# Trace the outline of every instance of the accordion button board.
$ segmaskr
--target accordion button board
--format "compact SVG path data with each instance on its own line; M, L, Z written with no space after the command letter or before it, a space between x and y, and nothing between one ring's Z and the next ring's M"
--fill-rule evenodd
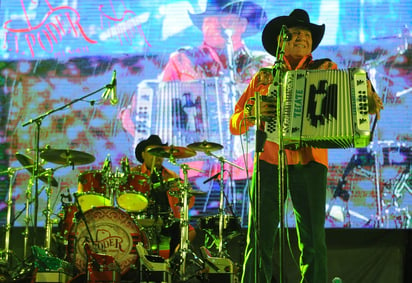
M366 71L358 68L351 68L344 70L298 70L286 72L282 86L282 106L281 110L283 143L288 148L296 148L309 146L319 148L334 148L367 147L370 142L370 120L368 112L367 83ZM268 140L279 143L279 128L274 121L266 123L265 128Z

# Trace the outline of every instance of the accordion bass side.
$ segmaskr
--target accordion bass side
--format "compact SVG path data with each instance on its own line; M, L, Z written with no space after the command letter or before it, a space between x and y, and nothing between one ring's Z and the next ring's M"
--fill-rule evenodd
M286 72L283 83L282 90L283 107L281 113L283 121L283 128L282 132L284 145L288 148L296 148L308 146L319 148L335 148L366 147L370 142L370 120L368 112L367 83L366 71L358 68L351 68L346 70L299 70ZM279 143L279 127L276 126L276 122L267 122L265 128L268 140Z

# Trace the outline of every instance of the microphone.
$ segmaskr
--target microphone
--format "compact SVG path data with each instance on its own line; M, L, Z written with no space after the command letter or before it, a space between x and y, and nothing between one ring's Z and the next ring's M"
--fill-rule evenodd
M226 36L230 39L231 39L231 38L233 34L233 33L232 29L228 28L229 29L225 29L224 32Z
M130 168L129 161L127 157L124 157L121 162L122 171L126 174L130 174Z
M102 97L103 101L107 101L110 96L110 102L112 105L116 105L118 103L117 92L117 86L116 71L114 70L113 72L112 79L110 84L106 85L106 89L103 94Z
M214 175L210 177L203 182L203 184L205 184L216 178L220 175L220 171L219 173L217 173Z
M287 25L282 25L281 34L283 33L283 40L288 41L292 40L292 33L290 32L286 26Z
M113 71L113 72L111 84L111 89L110 102L112 105L116 105L118 103L117 92L117 83L116 74L116 70Z
M67 189L67 193L68 193L67 197L69 201L70 202L74 201L73 200L69 189Z
M107 157L106 157L102 167L102 171L105 172L109 171L111 168L111 163L110 154L108 154Z

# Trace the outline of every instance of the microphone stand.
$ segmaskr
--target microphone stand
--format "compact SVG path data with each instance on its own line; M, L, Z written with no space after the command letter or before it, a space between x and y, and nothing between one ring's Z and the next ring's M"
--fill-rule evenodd
M254 270L256 271L254 274L254 282L259 283L260 279L259 277L261 265L260 256L260 212L259 213L261 199L260 198L261 194L260 175L260 154L263 150L263 146L265 141L263 136L264 132L260 131L259 128L261 124L261 112L260 105L261 101L259 92L255 92L255 107L256 127L258 128L256 131L255 156L254 159L254 178L253 176L254 191L249 193L250 202L253 209L252 216L254 228L253 230L254 234L254 245L253 249L255 250L254 257Z
M115 84L108 84L101 88L82 97L75 99L68 103L62 106L48 111L34 118L29 120L22 124L22 128L30 124L36 123L36 127L35 144L36 145L35 152L35 156L33 172L33 176L35 180L35 192L34 194L36 197L34 205L34 225L33 229L34 239L36 238L37 225L38 203L38 175L40 156L40 138L41 124L44 118L56 112L64 109L71 105L105 89L106 89L106 93L108 89L111 89L115 87ZM94 106L94 101L90 103Z
M277 101L276 102L276 123L278 130L279 145L278 158L278 176L279 198L279 219L280 223L279 232L279 282L283 283L284 259L285 235L284 202L287 188L287 184L285 176L287 177L285 149L283 137L283 119L282 115L283 99L282 87L284 75L284 69L283 71L284 61L285 45L288 40L287 27L283 25L279 36L276 54L276 61L273 70L273 82L276 92Z

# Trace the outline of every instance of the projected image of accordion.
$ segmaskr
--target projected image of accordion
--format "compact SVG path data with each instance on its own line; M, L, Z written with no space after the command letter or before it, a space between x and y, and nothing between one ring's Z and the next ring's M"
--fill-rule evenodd
M233 99L227 82L221 78L212 78L208 79L185 82L163 82L147 80L138 84L135 119L136 130L135 137L135 143L146 138L151 134L157 134L170 144L178 146L186 146L191 143L206 140L218 143L224 146L224 150L229 150L231 143L231 136L229 132L229 120L233 107Z
M283 138L285 147L294 148L309 146L319 148L337 148L366 147L370 141L370 120L368 112L367 85L366 73L363 69L353 68L345 70L299 70L286 72L282 88L283 106L282 112L283 124ZM278 129L275 121L266 123L265 130L268 140L278 143L279 139Z

